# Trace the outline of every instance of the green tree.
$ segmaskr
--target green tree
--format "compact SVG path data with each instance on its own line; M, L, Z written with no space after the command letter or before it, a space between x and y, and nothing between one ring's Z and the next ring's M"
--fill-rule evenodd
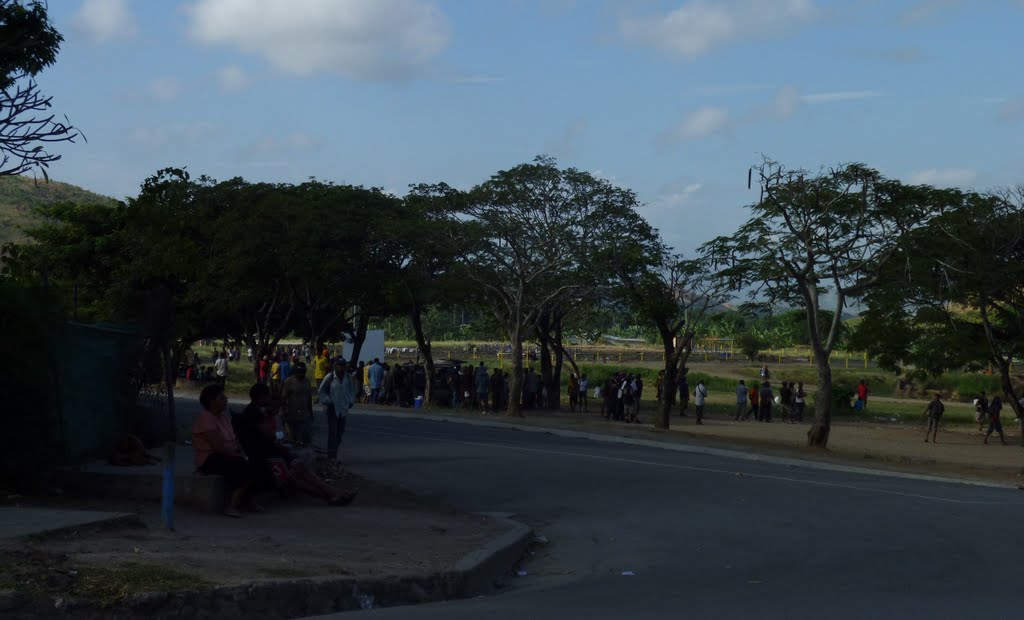
M424 319L428 309L440 310L450 308L456 299L464 303L473 299L473 290L465 286L465 278L459 261L460 243L448 233L452 216L465 209L467 197L465 193L443 183L412 185L402 205L402 215L391 223L391 233L398 236L401 255L398 260L396 273L384 283L387 293L389 306L395 311L402 313L407 320L423 360L425 383L424 404L429 407L432 402L431 390L435 374L435 365L431 343L432 333Z
M998 372L1004 394L1019 417L1023 414L1009 370L1014 360L1024 356L1024 225L1024 187L994 195L967 193L959 197L960 208L948 211L907 236L898 253L893 255L886 265L883 281L866 296L867 307L853 337L853 345L866 350L888 368L910 366L923 374L936 375L946 371L990 365Z
M909 231L924 224L948 203L950 196L928 187L906 186L860 164L845 165L813 175L803 170L790 170L775 161L767 160L751 171L758 176L760 199L750 206L751 217L735 234L716 238L702 246L702 251L712 257L719 269L718 276L729 282L735 291L747 291L752 301L771 307L781 304L806 311L807 332L818 374L814 422L808 433L808 446L826 447L831 429L831 407L832 373L829 359L839 340L843 312L852 300L861 297L879 281L881 268L897 249L901 238ZM831 321L825 322L822 305L832 301Z
M465 273L511 341L512 372L509 389L508 415L520 415L523 369L523 341L536 329L539 319L555 304L569 300L583 287L582 265L589 247L591 218L597 218L605 205L618 199L619 194L610 185L576 169L559 169L553 159L539 156L531 163L496 173L487 181L473 189L462 216L451 219L452 231L463 240Z
M752 361L756 360L760 350L764 347L764 342L753 333L748 330L737 335L734 340L735 347L749 360Z

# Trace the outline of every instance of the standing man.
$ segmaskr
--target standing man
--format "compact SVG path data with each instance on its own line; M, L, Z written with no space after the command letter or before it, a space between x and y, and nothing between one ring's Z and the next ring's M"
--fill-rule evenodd
M589 383L585 372L581 377L579 383L579 405L582 411L589 412L588 405L588 399L587 391L589 387Z
M282 382L287 380L287 379L291 374L292 370L292 366L288 354L284 352L281 357L279 368L280 376Z
M319 386L327 375L329 368L328 350L325 348L315 356L313 360L314 370L314 382Z
M222 387L225 387L228 371L228 363L226 357L223 353L218 353L215 363L215 371L216 383Z
M780 388L780 407L783 421L793 423L792 408L792 401L793 391L791 385L785 381L783 381Z
M696 411L696 424L701 425L703 417L706 399L708 392L703 379L698 381L695 391L694 391Z
M271 393L276 396L279 395L282 381L280 362L281 354L275 354L273 358L270 371L271 383Z
M1003 431L1000 418L1000 414L1002 407L1001 397L998 394L993 396L988 408L989 425L983 442L988 445L988 438L994 431L998 433L1002 444L1006 445L1005 437Z
M380 363L379 358L374 358L367 371L367 377L370 390L370 403L377 404L380 398L380 393L384 375L383 367Z
M754 414L754 420L759 420L759 403L760 387L758 381L753 381L748 391L748 399L750 406L743 419L745 420Z
M477 404L482 413L486 413L487 409L488 391L490 378L485 367L484 362L481 361L479 366L475 372L474 381L474 387Z
M680 417L687 417L687 410L690 396L689 393L688 384L686 376L687 372L685 368L679 371L679 377L677 382L680 400Z
M859 405L858 410L862 411L866 411L868 395L868 387L865 380L861 379L857 387L857 397Z
M745 413L748 399L747 389L744 380L740 379L736 389L736 409L735 420L739 421L743 415Z
M502 370L496 367L493 371L489 378L490 395L491 399L490 404L492 409L495 413L499 412L501 406L504 388L504 378Z
M318 392L319 402L324 405L328 423L328 433L327 458L333 461L337 461L337 453L340 446L345 429L348 411L355 399L354 387L352 379L346 371L346 365L343 358L335 362L333 371L324 378L319 387Z
M772 422L772 407L774 403L774 394L771 387L770 382L766 381L762 384L759 395L759 401L758 422Z
M284 381L282 388L281 395L283 406L283 415L287 428L292 440L297 443L306 444L310 442L309 426L313 418L312 403L312 390L306 374L306 365L302 362L296 362L294 369Z
M944 406L940 398L940 394L936 392L932 400L926 408L925 412L928 418L928 427L926 431L925 443L929 442L929 433L932 437L932 442L937 442L937 432L941 418L944 412Z

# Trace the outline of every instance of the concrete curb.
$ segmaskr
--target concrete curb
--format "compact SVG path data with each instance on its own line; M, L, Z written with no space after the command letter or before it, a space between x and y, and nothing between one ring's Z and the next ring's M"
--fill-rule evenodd
M81 534L86 534L110 529L131 528L146 528L145 523L134 513L95 513L97 516L51 527L42 526L41 528L8 537L4 540L16 541L21 540L26 541L37 540ZM69 511L73 513L91 513L94 511ZM36 516L37 520L45 517Z
M521 559L533 537L532 528L508 519L499 519L508 522L511 529L459 560L451 571L423 575L391 576L379 578L335 577L259 581L236 586L223 586L174 592L152 592L135 594L113 605L103 606L96 602L66 598L35 597L20 592L0 591L0 608L5 618L87 618L132 619L140 617L159 618L294 618L379 607L399 606L464 598L494 591L503 586L503 577L508 576Z
M455 423L483 427L508 429L610 443L615 443L742 460L809 469L882 477L1000 489L1017 489L1014 484L955 478L829 463L814 460L773 456L690 444L643 439L541 426L532 426L495 420L469 419L453 415L413 413L383 410L353 410L349 414L368 417L385 417Z
M496 519L510 524L511 529L482 547L466 555L455 564L454 572L464 575L464 586L468 592L479 593L488 592L503 586L502 577L509 576L512 569L524 556L533 538L533 530L524 524L508 519Z
M35 532L26 536L26 538L35 539L58 537L77 533L120 528L146 528L145 524L136 514L122 513L106 518L82 524L56 528Z

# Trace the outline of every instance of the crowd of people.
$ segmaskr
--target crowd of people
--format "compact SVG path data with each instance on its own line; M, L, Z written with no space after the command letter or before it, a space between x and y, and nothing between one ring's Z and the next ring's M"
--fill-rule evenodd
M314 402L322 405L327 421L326 458L336 463L349 409L358 403L413 407L421 405L426 391L426 377L422 365L410 362L389 364L376 358L368 363L347 361L325 347L314 354L307 348L293 346L267 354L251 356L254 384L250 394L260 415L249 410L237 419L245 421L241 431L234 426L236 440L223 431L228 427L211 423L217 416L207 391L216 387L222 397L229 364L241 355L236 348L213 353L213 364L188 379L208 383L202 429L200 435L220 430L222 442L198 439L197 466L223 471L235 491L269 480L285 481L296 488L324 496L326 488L289 453L286 445L310 445ZM510 374L500 366L489 370L483 361L478 364L443 363L438 366L431 392L436 403L457 409L496 412L508 409ZM804 383L785 380L774 383L768 366L761 367L758 381L739 380L735 388L735 410L727 416L734 421L804 423L808 396ZM599 405L599 414L611 422L640 423L645 383L642 374L618 371L593 385L586 374L569 373L566 389L570 411L590 412L591 400ZM658 402L670 397L680 417L689 417L692 399L695 424L703 425L708 413L709 387L702 378L691 385L685 368L672 386L664 380L664 370L658 373L654 387ZM994 432L1006 444L1000 419L1002 403L998 395L988 400L983 392L975 401L979 431L988 423L984 444ZM523 377L521 409L545 409L549 394L538 372L527 366ZM928 421L925 441L934 442L945 407L937 393L924 411ZM867 410L869 391L866 379L857 384L852 408L860 412ZM261 471L243 470L239 461L225 458L239 452L252 457ZM242 496L232 500L232 512L236 512ZM218 454L209 463L204 458Z

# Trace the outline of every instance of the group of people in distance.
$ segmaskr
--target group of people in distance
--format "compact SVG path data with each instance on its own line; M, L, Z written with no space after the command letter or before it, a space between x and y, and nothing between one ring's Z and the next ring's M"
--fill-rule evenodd
M753 416L759 422L774 422L773 411L777 411L784 422L803 423L807 396L803 382L793 382L781 381L777 397L766 372L763 380L760 384L756 380L748 387L741 378L736 388L736 406L735 421L746 420Z

